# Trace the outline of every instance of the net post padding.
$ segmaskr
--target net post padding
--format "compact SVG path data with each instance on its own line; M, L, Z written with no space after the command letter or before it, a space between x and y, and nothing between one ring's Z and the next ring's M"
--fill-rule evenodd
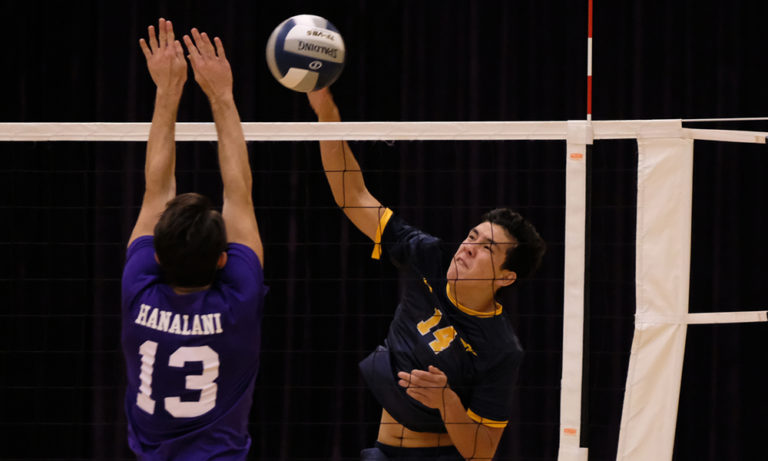
M690 259L693 165L693 141L689 139L651 139L639 138L636 249L636 319L625 391L618 446L617 461L671 460L673 452L687 325L647 321L647 315L674 316L686 315L688 311Z

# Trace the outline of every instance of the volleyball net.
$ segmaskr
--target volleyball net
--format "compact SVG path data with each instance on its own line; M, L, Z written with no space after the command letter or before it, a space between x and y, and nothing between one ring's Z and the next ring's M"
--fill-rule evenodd
M696 310L690 293L691 265L695 142L765 145L766 132L685 128L681 120L640 120L630 121L243 123L254 175L254 201L266 250L265 267L271 291L265 321L264 352L252 416L254 449L259 459L328 459L324 454L348 446L360 448L371 445L379 416L357 373L356 362L383 338L397 300L397 274L368 261L370 243L347 224L334 205L322 174L316 141L344 139L352 143L370 189L385 204L427 230L458 244L483 211L499 206L518 208L535 223L550 245L548 264L515 296L511 315L527 351L518 395L521 418L510 421L511 439L501 446L498 459L536 458L536 445L559 445L558 460L586 460L591 444L587 434L589 397L600 398L589 379L591 364L608 356L614 374L628 366L623 387L608 391L621 396L621 418L617 433L616 460L672 459L688 325L766 322L766 311L752 306ZM143 151L150 123L0 123L0 152L6 164L2 206L10 217L0 246L4 254L9 309L4 316L7 364L37 363L35 375L2 384L6 393L23 401L44 395L47 401L66 402L58 413L32 412L28 420L4 422L7 430L27 425L30 430L92 431L94 454L123 457L124 424L114 422L122 401L119 346L119 282L125 243L138 211L143 187ZM177 123L179 192L195 191L220 198L213 123ZM631 351L594 351L591 338L619 331L632 341ZM326 435L314 458L309 448L296 446L295 440L317 440L318 427ZM79 429L67 417L85 408L90 408ZM539 363L552 363L552 356L562 355L556 377ZM590 167L591 158L600 159L606 170ZM597 263L616 262L607 269L594 267Z

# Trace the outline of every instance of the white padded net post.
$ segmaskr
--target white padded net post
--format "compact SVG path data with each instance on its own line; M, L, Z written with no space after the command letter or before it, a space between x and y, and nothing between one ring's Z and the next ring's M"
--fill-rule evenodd
M686 324L668 323L662 319L675 317L688 311L693 164L693 141L689 139L644 139L639 139L636 251L636 321L623 407L617 459L626 460L671 459L674 442L677 411L685 346Z

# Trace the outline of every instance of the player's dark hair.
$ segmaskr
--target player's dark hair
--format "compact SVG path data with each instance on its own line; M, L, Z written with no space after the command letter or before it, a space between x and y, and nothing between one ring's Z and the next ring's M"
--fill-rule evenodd
M225 226L221 214L213 208L211 201L205 196L195 193L186 193L175 197L167 205L154 229L154 246L162 269L165 282L173 286L184 287L200 287L212 283L216 273L219 256L226 248L227 243Z
M512 238L516 239L517 245L507 250L505 261L502 265L502 269L514 271L519 279L525 278L533 274L539 267L546 249L546 244L533 225L518 213L506 208L498 208L485 213L482 217L482 222L489 222L503 227Z

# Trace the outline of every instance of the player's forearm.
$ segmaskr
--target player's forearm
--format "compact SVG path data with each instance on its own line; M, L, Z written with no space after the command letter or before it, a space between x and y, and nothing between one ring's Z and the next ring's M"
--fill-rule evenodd
M498 444L498 440L494 441L487 428L473 420L469 417L459 398L452 390L448 389L445 393L445 405L440 410L446 429L454 445L463 457L468 460L484 460L489 461L493 458Z
M248 154L240 119L233 97L228 97L210 101L218 137L218 154L225 199L234 199L251 200L252 176L248 159Z
M368 193L362 172L356 159L345 141L320 141L320 145L322 162L326 177L337 205L341 207L351 207L360 206L363 196Z
M157 196L167 197L175 195L175 180L174 176L175 162L175 127L181 91L170 91L158 89L156 94L154 111L148 139L145 166L145 182L146 194L152 197Z
M359 206L361 201L365 200L364 196L367 192L362 172L356 159L347 141L320 141L320 146L322 162L328 182L337 205L341 207L352 207ZM328 93L326 99L320 99L313 106L319 122L341 122L340 111Z

